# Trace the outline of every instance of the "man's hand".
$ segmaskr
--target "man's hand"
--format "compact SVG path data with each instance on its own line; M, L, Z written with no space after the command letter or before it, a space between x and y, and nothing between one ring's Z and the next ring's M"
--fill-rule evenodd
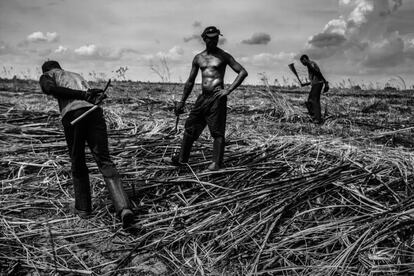
M305 82L307 83L302 83L301 85L302 87L307 86L311 84L311 82Z
M231 92L227 89L216 88L215 91L215 95L219 98L221 98L229 95L230 93Z
M329 86L328 82L325 82L324 88L323 92L325 93L329 91Z
M184 113L185 102L181 101L182 102L178 102L175 106L174 112L176 116L177 116Z
M103 90L101 89L88 89L86 92L86 98L85 100L95 105L101 103L99 102L106 98L106 95L105 95Z

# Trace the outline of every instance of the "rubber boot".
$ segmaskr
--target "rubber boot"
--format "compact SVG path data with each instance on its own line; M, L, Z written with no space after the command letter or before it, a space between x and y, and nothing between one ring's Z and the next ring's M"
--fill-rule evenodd
M192 147L194 140L191 136L185 133L184 133L180 151L179 155L176 155L172 157L172 161L173 165L178 166L180 166L186 163L188 163Z
M213 154L212 163L209 165L208 170L213 171L219 170L220 169L224 167L223 163L223 159L225 147L225 138L223 137L216 137L218 138L214 138L213 147Z
M134 215L131 209L130 204L128 197L123 188L119 175L112 177L105 177L104 179L106 184L116 212L121 219L124 228L130 227L134 220Z
M74 210L75 214L84 219L90 218L91 217L92 209L91 197L90 184L88 175L81 177L72 177L73 179L73 183L75 198L75 205Z

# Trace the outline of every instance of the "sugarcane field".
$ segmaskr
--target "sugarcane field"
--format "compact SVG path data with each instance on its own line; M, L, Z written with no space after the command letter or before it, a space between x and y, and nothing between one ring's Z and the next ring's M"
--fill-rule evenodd
M74 201L67 148L55 99L42 93L37 81L1 79L0 88L0 106L1 176L0 267L2 275L414 275L413 244L413 178L414 168L413 111L414 95L412 90L357 90L350 88L332 88L321 101L325 124L315 125L307 114L305 104L307 91L301 88L276 87L268 84L240 86L229 99L224 167L216 171L207 170L212 153L210 132L204 131L194 145L190 160L186 165L177 168L163 161L179 151L186 117L201 88L197 84L175 130L174 105L183 88L182 83L160 83L112 81L103 108L108 130L109 148L135 213L135 224L128 229L123 229L117 220L101 175L87 148L86 160L90 176L93 210L91 219L85 220L73 214L71 207ZM97 82L93 87L105 87L105 82Z
M0 276L414 276L414 1L400 0L201 0L125 0L121 1L99 0L0 0Z

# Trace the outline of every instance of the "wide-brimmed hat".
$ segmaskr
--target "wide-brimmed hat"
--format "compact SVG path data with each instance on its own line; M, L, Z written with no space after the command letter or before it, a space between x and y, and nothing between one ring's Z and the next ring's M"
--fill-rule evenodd
M210 26L206 28L205 29L201 35L203 38L206 37L211 37L209 38L215 37L221 35L220 30L218 29L214 26Z

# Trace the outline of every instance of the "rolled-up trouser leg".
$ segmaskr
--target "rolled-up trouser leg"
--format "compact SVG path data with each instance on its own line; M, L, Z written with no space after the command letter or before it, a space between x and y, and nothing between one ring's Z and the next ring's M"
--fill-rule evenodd
M182 141L179 155L174 156L172 161L175 165L179 165L184 163L188 163L193 143L198 139L206 125L205 119L203 115L203 104L205 100L203 95L200 95L198 98L185 123L185 130Z
M116 212L119 216L120 215L123 209L130 209L130 202L126 193L123 188L119 175L117 175L113 177L104 177L104 179L106 184L111 198Z
M88 175L84 175L86 176L79 177L73 176L73 183L75 198L75 212L80 216L84 218L85 218L91 214L92 210L91 195L90 184Z
M212 163L209 167L209 170L217 170L223 167L223 160L225 145L225 130L226 126L227 106L227 97L223 97L215 100L212 104L207 117L207 122L211 135L214 139L213 146L213 154Z
M212 163L209 167L208 169L211 170L217 170L223 167L223 160L225 148L225 138L223 137L216 137L215 139L214 137L213 148L213 152Z

